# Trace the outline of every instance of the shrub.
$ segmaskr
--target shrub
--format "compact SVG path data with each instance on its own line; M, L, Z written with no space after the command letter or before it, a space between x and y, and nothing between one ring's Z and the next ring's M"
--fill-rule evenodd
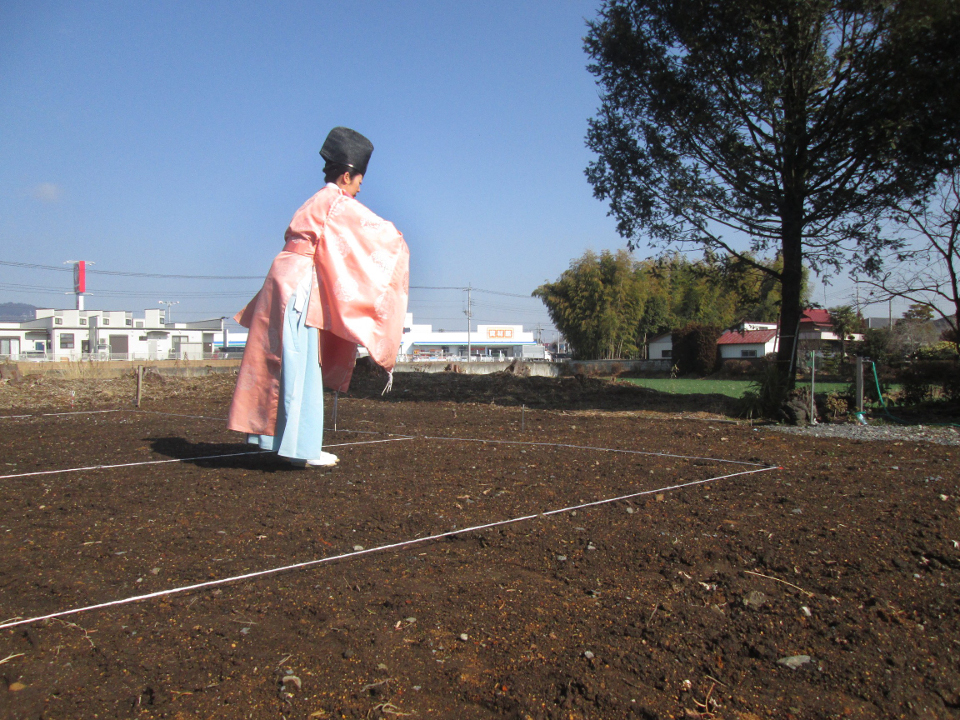
M834 419L847 415L852 404L852 399L847 394L834 393L830 393L826 395L824 403L827 413Z
M927 361L943 360L948 361L957 359L957 346L955 343L945 340L940 341L918 348L915 354L917 359Z
M866 329L864 332L864 340L860 343L855 344L853 350L855 354L868 358L881 365L890 363L892 339L890 330L885 328L878 329Z
M717 341L723 331L717 327L695 323L691 323L683 328L673 333L673 352L675 361L681 374L695 374L703 376L711 374L715 370L717 362Z
M776 362L769 362L765 361L762 366L760 377L752 383L743 396L741 410L743 415L749 418L760 417L766 417L771 418L778 417L782 406L788 395L786 380L779 375Z
M944 394L949 401L960 403L960 366L955 366L953 373L949 375L943 385Z
M898 376L902 389L901 395L904 402L910 404L919 403L929 399L934 399L939 395L951 398L956 393L954 389L959 382L957 363L947 360L918 360L900 369Z
M723 361L720 370L722 375L732 378L737 378L752 374L755 368L755 364L748 360L728 359Z

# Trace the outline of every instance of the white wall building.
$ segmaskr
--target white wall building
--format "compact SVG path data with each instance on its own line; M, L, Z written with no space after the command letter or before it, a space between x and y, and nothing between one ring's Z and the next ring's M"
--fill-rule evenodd
M667 333L655 337L650 340L648 344L648 359L655 360L672 359L672 333Z
M493 325L478 325L475 331L434 331L432 325L414 325L412 313L407 313L405 321L400 352L400 360L416 361L449 359L465 361L468 356L474 360L501 360L517 358L534 359L549 359L544 346L537 342L532 331L524 331L522 325L501 324Z
M224 318L184 323L164 323L161 309L146 309L142 317L134 317L133 313L124 311L36 309L36 319L18 323L0 323L0 359L68 361L87 359L143 360L198 359L213 357L224 343Z
M743 359L747 360L760 359L771 353L776 353L778 346L778 335L775 324L764 328L755 328L755 324L745 323L743 331L729 330L723 333L717 342L721 359Z
M743 322L736 330L726 330L718 341L721 359L764 357L768 353L776 351L778 339L776 331L777 323ZM648 358L652 360L668 360L673 358L673 342L671 332L652 338L648 343Z

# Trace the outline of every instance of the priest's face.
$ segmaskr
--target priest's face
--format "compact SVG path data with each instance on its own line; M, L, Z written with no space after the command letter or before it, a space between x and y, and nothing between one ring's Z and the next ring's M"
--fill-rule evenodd
M360 190L363 178L363 174L357 174L345 173L338 179L337 184L341 189L352 197L356 197Z

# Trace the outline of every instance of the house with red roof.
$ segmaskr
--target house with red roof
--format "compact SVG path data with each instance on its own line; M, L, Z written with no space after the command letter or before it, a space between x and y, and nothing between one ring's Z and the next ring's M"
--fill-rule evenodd
M778 323L743 322L739 326L725 331L718 340L718 348L721 361L731 359L761 359L771 353L777 352L779 342ZM840 339L834 330L833 323L828 310L816 308L811 308L803 311L800 324L799 337L800 342L808 341L807 347L839 347ZM672 333L666 333L650 339L648 346L648 359L673 359ZM848 340L862 341L863 336L860 332L849 335Z
M811 308L803 311L799 327L799 338L800 342L810 341L816 344L827 344L839 346L841 338L836 333L828 309ZM863 333L853 333L846 339L856 341L863 341Z
M720 360L737 359L758 359L777 351L778 343L777 325L773 323L752 323L744 322L737 328L725 331L717 341Z

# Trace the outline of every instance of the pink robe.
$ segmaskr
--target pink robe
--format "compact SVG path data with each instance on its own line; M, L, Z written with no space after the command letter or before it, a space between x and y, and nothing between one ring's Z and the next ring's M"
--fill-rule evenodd
M306 324L319 329L319 349L324 385L330 389L347 391L355 364L357 344L365 346L375 363L392 372L401 341L408 296L409 252L402 236L391 223L382 219L333 184L327 184L296 212L286 232L284 249L275 259L260 291L234 319L250 329L228 418L228 428L249 434L274 435L282 364L282 331L286 306L304 277L311 273L311 285Z

